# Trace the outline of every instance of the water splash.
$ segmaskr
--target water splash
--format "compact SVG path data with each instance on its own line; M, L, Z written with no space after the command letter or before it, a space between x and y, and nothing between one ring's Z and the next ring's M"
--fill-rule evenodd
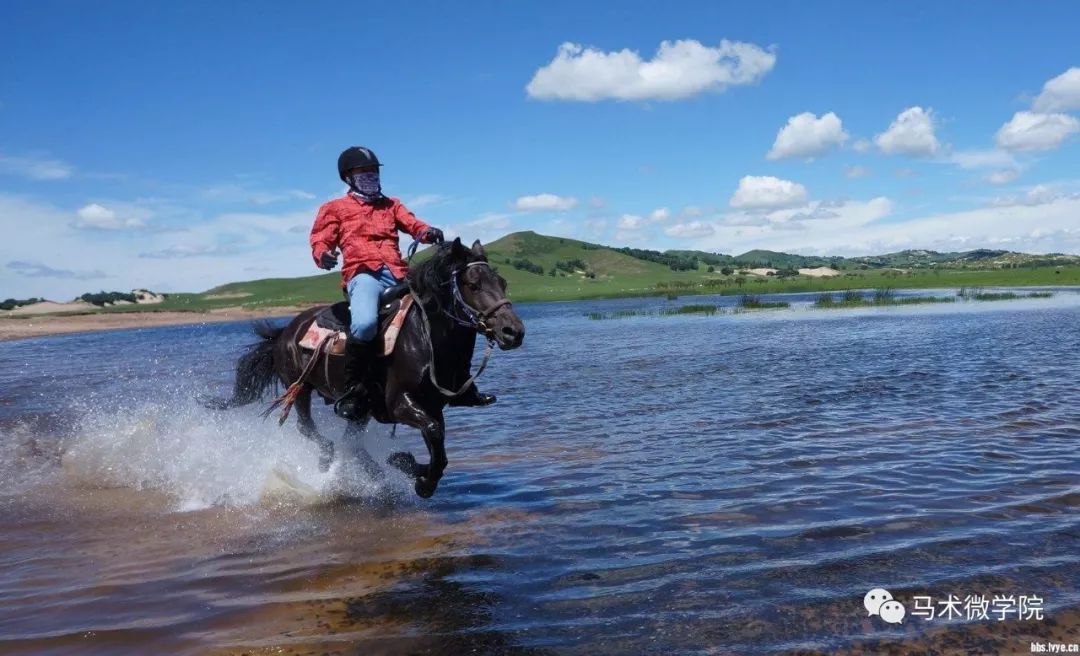
M363 465L363 447L378 454L377 461L384 461L390 447L379 437L386 427L373 427L358 444L336 439L338 456L330 472L318 472L318 448L299 434L291 421L280 427L259 417L257 407L221 412L207 410L191 400L170 403L162 400L120 404L91 399L78 402L79 417L63 437L43 437L25 424L6 431L0 465L24 489L30 486L63 483L79 489L126 488L162 492L175 502L175 509L187 511L217 506L279 505L283 503L309 505L344 499L374 499L407 489L403 478L391 475L373 475ZM341 423L324 422L324 430L341 429ZM51 455L43 454L42 443L53 445Z

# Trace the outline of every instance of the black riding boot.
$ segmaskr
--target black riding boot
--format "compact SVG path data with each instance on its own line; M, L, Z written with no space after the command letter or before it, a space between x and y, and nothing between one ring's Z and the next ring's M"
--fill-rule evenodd
M336 401L334 409L336 414L343 418L351 420L360 420L369 412L369 406L367 376L370 368L373 364L371 356L373 351L371 342L367 342L351 339L347 340L344 358L344 365L346 381L346 392Z
M460 406L470 407L491 405L497 401L496 395L485 393L480 393L474 383L470 388L461 394L448 400L448 405L457 407Z

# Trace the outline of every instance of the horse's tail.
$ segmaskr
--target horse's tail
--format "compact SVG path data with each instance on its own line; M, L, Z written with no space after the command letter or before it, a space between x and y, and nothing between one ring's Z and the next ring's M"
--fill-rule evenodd
M262 339L248 347L247 351L238 360L232 397L228 399L200 398L202 405L212 409L225 410L253 403L261 398L264 391L273 385L275 381L273 354L274 342L284 333L285 327L277 327L266 321L259 321L254 326L254 332Z

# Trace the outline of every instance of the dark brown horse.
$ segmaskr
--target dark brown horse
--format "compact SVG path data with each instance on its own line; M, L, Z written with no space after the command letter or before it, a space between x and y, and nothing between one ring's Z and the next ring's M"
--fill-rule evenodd
M413 478L416 493L425 499L433 495L447 463L444 445L444 408L448 405L467 405L477 393L469 374L477 333L505 350L519 347L524 339L524 326L506 298L506 281L488 265L485 251L478 240L468 249L457 240L438 246L431 258L411 268L406 279L414 301L391 354L372 363L370 405L370 417L381 423L403 423L421 431L430 455L429 464L419 464L410 453L396 453L387 461ZM298 347L298 341L325 306L307 309L282 328L260 323L254 330L263 339L249 348L239 361L232 399L207 402L210 406L222 409L253 403L278 379L288 387L299 380L311 357L320 357L291 397L301 433L321 446L320 470L327 470L334 456L334 443L319 432L311 416L312 391L331 403L346 390L342 356L318 355Z

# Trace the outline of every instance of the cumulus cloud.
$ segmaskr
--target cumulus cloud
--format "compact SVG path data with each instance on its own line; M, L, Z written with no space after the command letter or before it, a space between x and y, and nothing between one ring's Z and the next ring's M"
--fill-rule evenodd
M545 193L543 194L519 197L512 206L519 211L535 212L544 211L565 211L575 208L578 202L576 198L570 197L563 197L553 194Z
M61 279L84 280L104 278L108 276L102 270L81 271L53 268L37 262L19 261L12 261L7 263L6 268L19 276L34 278L54 278Z
M78 218L74 223L74 227L81 228L108 230L135 229L145 227L144 222L137 217L119 218L116 212L96 203L91 203L77 210L76 214Z
M806 205L807 191L804 185L770 176L745 176L740 179L738 188L730 200L730 205L735 208L748 209L774 209Z
M573 43L562 44L551 62L537 70L525 89L530 97L545 100L582 101L593 102L607 99L636 101L649 100L676 100L691 97L706 92L720 92L730 86L756 83L775 66L776 53L753 44L724 40L716 47L709 47L695 40L662 41L653 59L645 60L636 52L628 49L607 52Z
M1064 73L1046 82L1040 95L1034 100L1032 108L1037 112L1046 113L1068 111L1080 109L1080 67L1072 67Z
M690 221L692 222L679 223L669 226L664 229L664 233L669 236L679 238L697 238L712 235L715 231L712 224L701 221Z
M65 163L58 160L29 157L13 157L0 154L0 173L22 177L38 181L49 181L69 178L73 173L72 167Z
M661 207L652 211L649 216L649 220L653 222L663 222L670 218L671 214L669 209L666 207Z
M642 227L644 223L644 220L641 216L629 214L623 214L619 219L617 227L621 230L636 230Z
M999 129L996 135L996 140L999 147L1012 151L1042 151L1056 148L1072 135L1080 131L1080 120L1066 114L1045 114L1026 111L1019 111Z
M771 149L767 154L767 159L779 159L791 157L799 157L812 158L823 154L830 150L843 144L849 136L843 129L842 121L835 113L830 112L819 118L813 113L805 112L789 118L787 123L778 133Z
M940 145L935 135L935 128L932 110L914 106L901 112L886 131L875 136L874 142L883 153L921 157L928 157L936 155L940 149Z
M861 166L849 166L845 168L845 175L849 178L855 178L864 177L870 175L870 171L868 168Z

